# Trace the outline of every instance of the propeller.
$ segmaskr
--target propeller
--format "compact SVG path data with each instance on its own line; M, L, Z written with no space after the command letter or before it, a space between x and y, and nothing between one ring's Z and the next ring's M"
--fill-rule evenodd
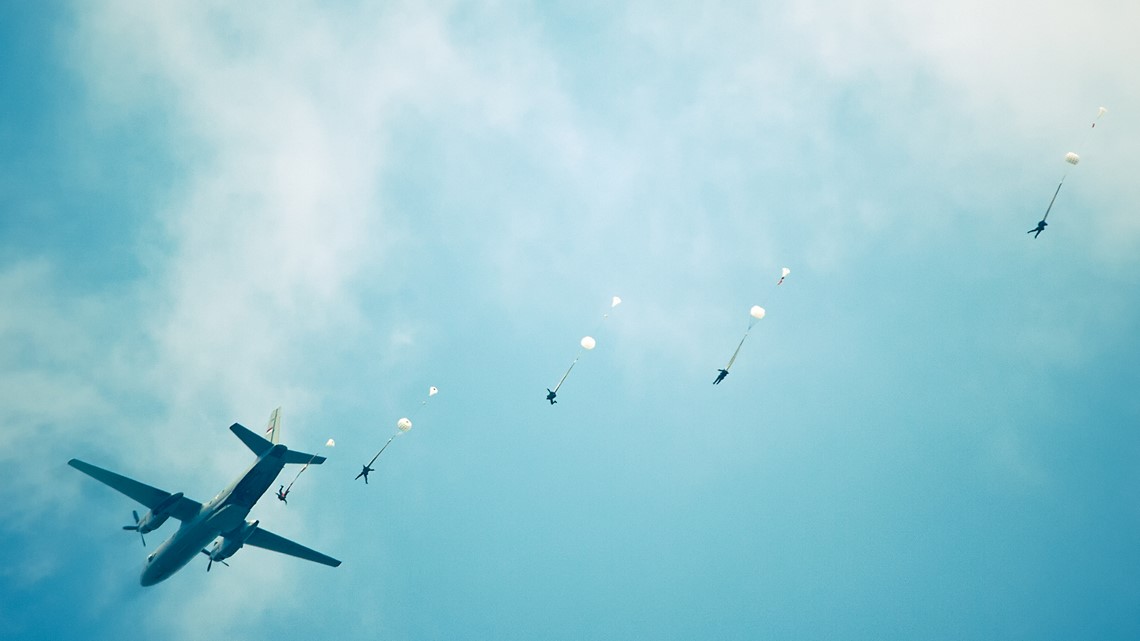
M135 525L131 525L123 526L123 530L131 530L139 532L140 538L144 547L146 546L145 541L145 537L143 533L140 528L140 519L137 511L132 510L132 514L134 518Z
M207 573L211 570L214 560L211 553L205 549L201 549L201 553L205 555L210 559L207 566ZM225 566L229 567L229 564L223 560L219 560L218 562Z

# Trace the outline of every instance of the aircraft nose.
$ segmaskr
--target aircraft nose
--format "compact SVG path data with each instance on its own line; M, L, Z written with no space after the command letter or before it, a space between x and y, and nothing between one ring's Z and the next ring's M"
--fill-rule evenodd
M146 587L154 585L163 579L158 572L153 571L153 566L148 566L142 571L140 578L140 585Z

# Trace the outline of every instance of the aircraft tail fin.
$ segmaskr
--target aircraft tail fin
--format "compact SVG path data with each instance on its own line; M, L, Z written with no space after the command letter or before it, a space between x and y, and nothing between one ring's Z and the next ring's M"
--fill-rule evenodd
M270 441L258 435L247 428L235 422L229 429L256 455L261 456L273 448L274 444Z
M288 450L285 455L284 460L285 464L296 464L319 465L326 461L326 457L316 455L294 450Z
M281 408L277 408L271 413L265 432L265 437L259 435L239 424L235 423L229 429L256 455L260 457L274 447L279 442L281 414ZM319 465L326 461L325 457L294 450L287 450L284 456L284 463L289 464L304 464Z
M280 443L281 411L281 407L278 407L271 413L264 432L264 438L268 440L273 444Z

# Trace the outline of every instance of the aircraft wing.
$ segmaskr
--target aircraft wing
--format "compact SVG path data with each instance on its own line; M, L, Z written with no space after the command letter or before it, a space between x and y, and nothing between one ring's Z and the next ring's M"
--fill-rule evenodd
M173 494L153 487L77 459L71 459L67 464L142 504L149 509L154 509ZM165 511L180 521L185 521L193 518L198 515L202 508L201 504L191 499L183 497Z
M334 567L340 566L341 562L328 556L272 533L258 526L245 541L246 545L257 547Z

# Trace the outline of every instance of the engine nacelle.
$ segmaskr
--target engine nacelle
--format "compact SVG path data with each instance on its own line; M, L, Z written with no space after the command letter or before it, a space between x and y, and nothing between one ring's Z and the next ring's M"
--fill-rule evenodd
M169 511L177 502L183 498L184 493L180 492L169 496L151 510L138 519L137 528L142 535L158 529L171 515Z
M221 562L230 557L243 547L244 543L252 534L260 522L256 520L254 521L248 521L234 530L230 532L223 534L221 539L215 542L212 548L209 550L208 555L211 560Z

